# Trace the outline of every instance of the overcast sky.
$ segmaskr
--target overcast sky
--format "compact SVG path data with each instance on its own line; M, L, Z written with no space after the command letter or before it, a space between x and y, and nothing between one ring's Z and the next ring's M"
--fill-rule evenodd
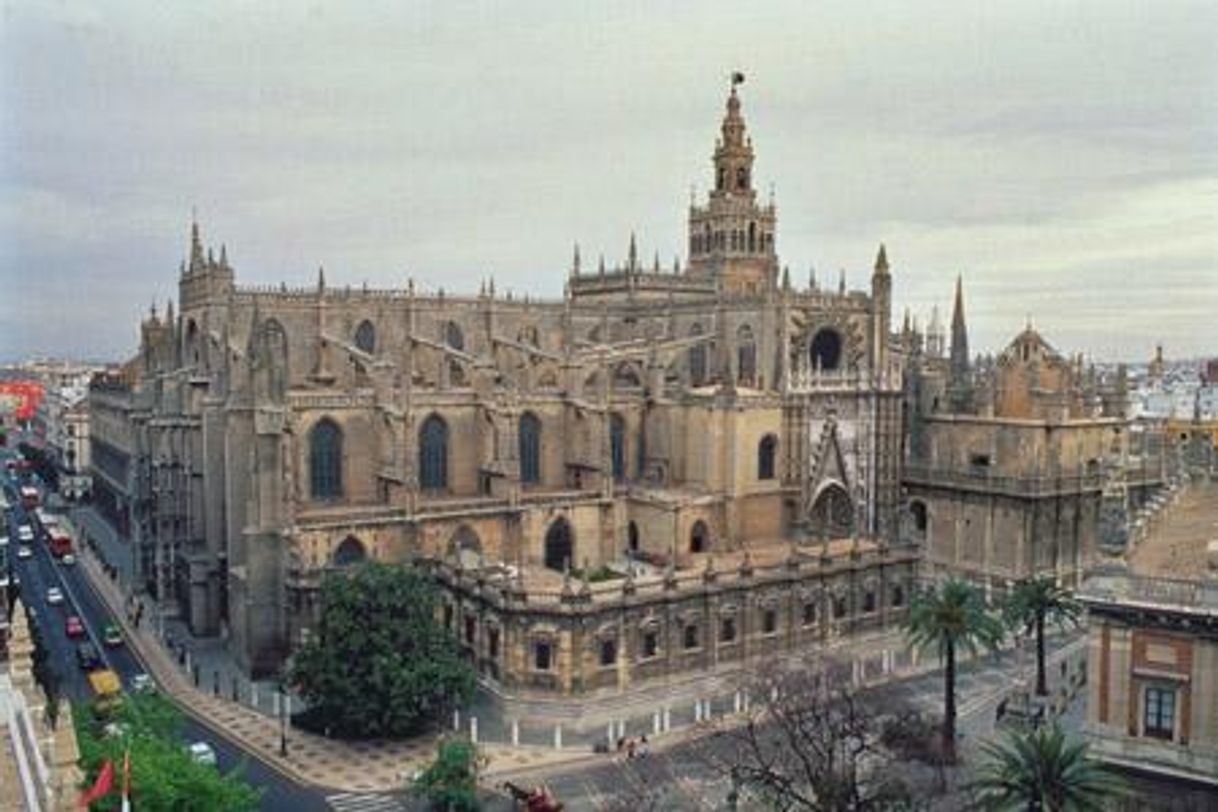
M1171 358L1218 351L1218 2L844 2L536 3L60 3L4 2L0 27L0 360L44 353L119 359L135 351L139 317L173 296L193 205L209 243L225 243L241 284L310 284L323 263L331 285L399 286L411 275L424 288L473 291L492 272L499 288L558 296L577 240L588 263L622 260L633 229L644 257L685 255L685 215L691 184L704 194L730 70L746 72L742 105L757 154L756 185L777 197L779 254L802 285L811 266L832 285L844 267L851 287L865 286L877 245L885 241L893 267L897 321L906 304L926 318L933 303L949 308L954 277L963 273L973 348L998 350L1031 318L1056 347L1104 358L1145 359L1160 341Z

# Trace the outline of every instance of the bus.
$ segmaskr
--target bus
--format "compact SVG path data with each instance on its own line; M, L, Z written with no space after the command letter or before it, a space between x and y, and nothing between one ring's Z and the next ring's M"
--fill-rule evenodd
M28 510L37 509L40 505L40 496L37 488L30 486L21 486L20 493L22 507Z

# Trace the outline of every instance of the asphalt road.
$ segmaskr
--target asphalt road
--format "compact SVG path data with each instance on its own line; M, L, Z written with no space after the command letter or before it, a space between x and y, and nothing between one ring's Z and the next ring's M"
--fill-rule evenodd
M20 506L16 491L17 482L13 474L6 471L3 478L9 500L10 558L12 570L20 579L20 594L27 611L34 616L50 655L50 664L59 678L62 691L72 701L88 701L93 695L85 674L77 665L76 643L65 635L65 618L72 613L79 616L107 667L119 674L125 689L129 689L134 675L146 672L144 667L125 645L109 648L101 644L102 629L112 618L79 566L64 566L53 559L47 546L45 530ZM295 783L229 740L185 716L180 731L188 742L205 741L216 751L218 768L226 773L233 771L263 791L261 808L270 812L312 812L332 809L323 790ZM17 559L16 527L24 522L34 526L36 535L31 558ZM46 603L47 590L57 586L64 594L65 602L57 607ZM0 455L6 460L14 453L6 448Z

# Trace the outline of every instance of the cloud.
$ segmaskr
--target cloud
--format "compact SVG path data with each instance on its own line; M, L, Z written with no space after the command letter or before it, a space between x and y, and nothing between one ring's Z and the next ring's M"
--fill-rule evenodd
M877 243L886 240L897 271L897 301L923 310L948 302L955 273L965 273L976 346L1001 347L1030 311L1062 349L1143 358L1160 339L1172 355L1214 351L1218 328L1204 312L1218 289L1218 60L1208 34L1218 25L1218 7L1210 3L1046 2L809 5L792 1L753 7L727 2L585 5L565 3L247 4L48 3L5 7L0 47L0 276L22 299L0 303L0 341L8 354L128 354L134 349L136 321L151 299L173 296L190 208L198 206L208 239L226 242L242 282L303 284L323 262L335 284L401 285L408 274L430 287L473 289L491 272L501 286L558 296L573 240L589 258L621 259L631 230L638 233L644 256L682 253L690 184L705 190L728 70L745 69L744 97L763 195L774 182L779 210L778 250L800 280L811 263L828 279L845 266L852 285L863 286Z

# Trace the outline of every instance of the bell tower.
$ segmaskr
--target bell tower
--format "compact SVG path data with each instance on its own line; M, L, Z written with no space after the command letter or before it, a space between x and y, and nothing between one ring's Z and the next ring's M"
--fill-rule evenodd
M774 248L776 218L774 204L758 205L752 179L754 152L741 111L741 102L737 87L744 82L743 74L734 73L719 136L713 156L714 186L704 206L691 203L689 215L689 253L688 274L695 277L712 278L722 290L730 293L763 295L776 283L778 265Z

